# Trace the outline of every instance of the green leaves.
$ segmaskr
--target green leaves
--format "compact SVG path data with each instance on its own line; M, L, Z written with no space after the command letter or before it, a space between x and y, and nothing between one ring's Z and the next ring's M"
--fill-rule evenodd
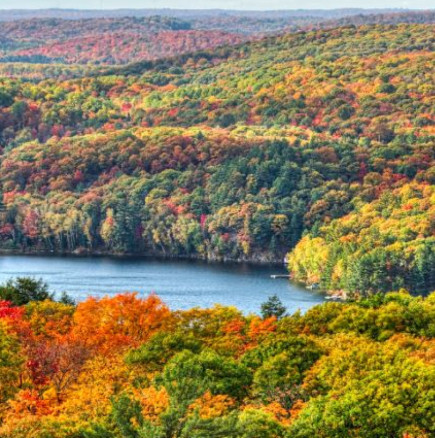
M15 336L12 335L7 332L7 327L0 318L0 405L3 403L17 391L18 387L18 380L24 360L20 353L21 353L19 343Z
M10 280L5 284L0 286L0 300L10 301L13 305L20 306L28 303L32 301L43 301L49 299L49 300L53 299L53 295L48 290L48 286L43 281L25 277L17 277L16 279Z
M240 400L246 394L252 379L250 371L243 365L230 358L220 356L216 353L210 350L205 350L198 354L187 351L182 352L174 356L172 360L166 365L161 376L157 380L158 383L165 387L169 395L178 401L184 403L190 403L208 390L214 395L219 394L225 394Z
M351 347L338 362L331 358L324 358L315 366L315 371L323 376L331 385L325 395L313 397L301 414L289 428L288 437L308 437L313 436L339 438L353 436L380 438L388 436L402 436L406 432L414 429L431 434L435 431L433 420L435 413L435 392L432 387L435 376L434 366L427 366L417 359L407 357L393 345L379 348L368 342L361 339L358 346ZM364 360L363 348L367 348L368 360ZM336 352L332 353L337 358L345 352ZM328 373L327 367L333 366ZM343 369L339 364L343 360Z
M265 319L270 317L274 317L278 320L284 316L285 316L287 310L277 295L272 295L274 296L269 297L267 301L261 305L261 314L264 320Z

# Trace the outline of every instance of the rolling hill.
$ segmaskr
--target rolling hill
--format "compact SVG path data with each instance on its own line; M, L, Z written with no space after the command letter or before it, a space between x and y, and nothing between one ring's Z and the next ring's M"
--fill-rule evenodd
M3 155L1 162L2 212L0 233L2 249L33 251L143 253L212 259L279 261L294 247L290 262L292 274L297 279L332 289L358 293L403 287L422 293L434 289L434 81L434 27L430 24L346 26L298 32L176 57L103 68L79 78L38 80L2 79L0 124ZM390 279L379 286L380 275Z

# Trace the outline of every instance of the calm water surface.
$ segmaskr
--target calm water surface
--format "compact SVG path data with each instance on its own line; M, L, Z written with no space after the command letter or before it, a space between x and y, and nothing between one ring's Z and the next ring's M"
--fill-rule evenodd
M260 306L269 296L276 293L291 313L299 309L305 311L314 305L323 302L324 298L321 294L291 283L286 279L271 279L270 274L286 274L284 267L269 267L234 264L216 264L194 261L173 261L144 258L87 257L0 256L0 283L17 276L29 276L42 279L49 284L51 290L57 293L66 291L78 301L85 299L88 295L97 296L112 295L120 292L135 291L143 295L155 292L173 309L186 309L197 306L202 307L209 307L216 303L227 305L234 305L246 313L259 312Z

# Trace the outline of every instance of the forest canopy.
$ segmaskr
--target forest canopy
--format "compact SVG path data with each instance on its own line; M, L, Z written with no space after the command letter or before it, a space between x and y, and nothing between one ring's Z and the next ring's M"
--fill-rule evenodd
M76 306L41 298L18 307L6 301L0 301L0 436L8 438L171 437L209 437L220 436L236 438L350 437L430 437L435 433L434 354L435 296L415 297L401 291L346 303L328 303L314 307L305 314L284 315L273 298L265 308L278 308L280 319L273 315L244 315L235 308L218 306L211 308L172 312L155 296L143 297L133 294L88 299Z
M404 288L416 293L435 290L435 266L433 262L435 157L434 138L433 24L341 26L269 37L258 41L121 66L68 70L61 64L40 79L41 67L25 64L20 71L36 73L32 80L3 77L0 81L1 204L0 209L0 245L3 250L24 251L143 253L220 260L281 261L290 250L290 272L295 279L329 289L361 294ZM181 26L176 20L154 20L154 27ZM135 21L139 28L148 19ZM15 32L26 31L20 23ZM84 76L68 79L70 73Z
M216 260L287 263L292 280L335 294L328 302L291 315L275 295L261 306L261 316L220 305L174 312L157 295L142 296L136 293L91 297L76 304L66 293L58 298L41 279L16 278L0 286L0 438L429 438L435 435L435 150L434 11L364 11L222 12L174 11L159 16L143 10L134 17L120 17L117 10L104 17L95 11L52 11L0 11L0 81L0 253L101 254L134 254Z

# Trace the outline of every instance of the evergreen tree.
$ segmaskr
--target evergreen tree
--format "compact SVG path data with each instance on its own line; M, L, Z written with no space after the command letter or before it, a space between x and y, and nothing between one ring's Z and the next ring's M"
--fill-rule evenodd
M278 296L275 294L269 297L268 300L261 305L261 314L264 319L269 318L275 316L278 320L286 315L287 310Z

